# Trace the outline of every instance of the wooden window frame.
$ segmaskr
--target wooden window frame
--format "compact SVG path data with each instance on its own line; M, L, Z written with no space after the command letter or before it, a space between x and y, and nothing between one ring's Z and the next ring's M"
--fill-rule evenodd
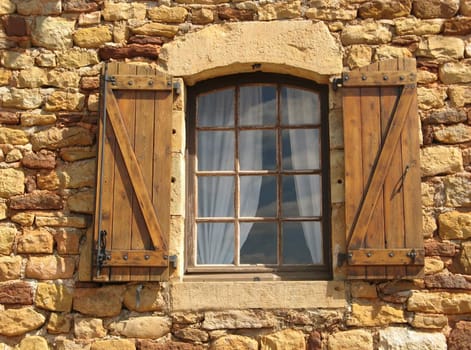
M187 114L187 140L186 161L187 184L185 248L185 271L187 275L211 277L218 279L243 279L256 280L260 279L305 280L326 280L332 278L331 233L330 166L329 128L328 113L328 85L320 85L308 80L284 75L257 72L223 77L207 80L189 88L187 101L188 105ZM278 92L281 85L300 88L318 93L320 100L320 124L314 126L320 130L320 160L321 166L319 170L305 171L291 171L281 170L279 162L275 171L252 171L242 172L246 175L252 174L256 175L273 173L278 176L282 174L321 174L322 208L322 216L316 218L312 217L308 220L321 221L323 242L323 264L319 265L249 266L218 266L196 265L196 240L195 233L196 220L195 216L196 206L195 184L196 180L196 127L195 123L196 107L196 99L199 94L233 86L239 86L245 84L276 84ZM281 203L278 196L277 204L278 210L277 218L268 220L275 223L279 226L286 218L279 217L279 207ZM246 129L263 129L280 131L279 123L274 127L255 127ZM280 257L280 237L277 237L278 244L276 256ZM231 175L243 173L241 172L227 171ZM288 218L294 221L303 219L301 218ZM305 128L312 128L314 124L310 124ZM230 220L237 222L238 218ZM266 221L262 218L256 221Z

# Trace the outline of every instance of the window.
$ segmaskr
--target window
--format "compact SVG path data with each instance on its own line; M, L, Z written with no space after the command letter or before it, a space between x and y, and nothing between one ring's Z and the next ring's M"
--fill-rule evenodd
M190 91L188 120L189 150L188 223L187 266L188 272L223 272L274 273L285 278L297 278L307 271L310 277L326 278L330 272L329 242L329 209L328 186L328 134L326 118L327 88L301 79L257 73L216 79L199 84Z

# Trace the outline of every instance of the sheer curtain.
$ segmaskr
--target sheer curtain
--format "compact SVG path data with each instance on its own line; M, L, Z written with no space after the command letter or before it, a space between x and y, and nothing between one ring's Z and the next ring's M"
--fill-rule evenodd
M198 264L234 264L234 223L200 223L197 228ZM234 217L234 178L229 176L200 176L198 180L198 217ZM235 135L233 131L223 131L207 132L201 131L197 133L198 145L198 170L211 171L234 169ZM234 122L234 89L199 97L198 102L198 126L232 126ZM239 154L252 155L252 157L244 157L247 166L251 169L260 169L262 164L262 137L247 137L245 141L239 145ZM249 186L245 186L240 193L240 197L245 199L240 205L242 211L255 216L258 206L261 184L261 176L256 181L252 181ZM254 119L262 121L262 95L261 90L255 93L242 95L240 109L241 113L250 113ZM240 247L246 241L252 225L242 225L240 232Z
M312 140L314 135L312 129L290 129L289 134L291 153L291 160L294 169L304 169L313 164L319 164L320 147L319 134L317 133L317 140ZM297 200L300 216L315 216L321 214L321 194L320 177L315 175L294 175ZM302 116L316 116L316 113L320 113L316 95L297 89L288 88L286 91L286 106L286 113L290 124L298 124L303 120ZM323 259L322 252L322 237L320 224L316 222L303 221L302 225L307 246L309 250L313 263L321 263ZM315 123L313 117L308 123Z

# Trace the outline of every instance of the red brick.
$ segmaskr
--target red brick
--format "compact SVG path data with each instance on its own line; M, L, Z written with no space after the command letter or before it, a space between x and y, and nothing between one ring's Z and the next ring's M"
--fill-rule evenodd
M3 18L3 23L7 36L15 36L22 37L27 35L27 25L24 17L18 16L7 16Z

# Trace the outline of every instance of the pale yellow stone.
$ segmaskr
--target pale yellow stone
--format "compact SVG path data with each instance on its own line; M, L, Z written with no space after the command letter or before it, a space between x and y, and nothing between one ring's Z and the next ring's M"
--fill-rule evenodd
M25 131L18 129L8 128L4 127L0 127L0 143L2 144L23 145L27 144L29 141L28 135Z
M448 324L448 320L447 316L439 314L428 314L414 313L413 320L409 322L414 328L427 329L441 329Z
M43 67L51 68L56 66L57 62L56 61L56 54L52 52L41 52L35 59L36 65Z
M143 316L139 317L135 317L122 321L112 323L109 327L114 333L129 338L158 339L170 333L171 321L167 317L155 316Z
M79 339L102 338L106 336L107 332L103 325L103 320L97 318L75 317L74 322L74 333L75 337Z
M61 0L22 0L17 2L17 12L22 15L26 16L49 15L60 15L62 8L61 4Z
M57 54L58 66L65 68L78 68L96 64L100 62L96 50L89 50L77 48L72 48L72 49L60 52Z
M331 34L327 26L323 22L314 23L310 21L271 21L266 23L260 22L251 22L229 23L210 26L196 32L189 33L182 39L177 39L163 45L159 59L165 64L169 74L183 77L186 83L191 85L197 81L226 74L252 72L252 66L254 62L271 62L262 64L262 71L290 74L327 83L330 76L342 73L342 55L338 44ZM261 36L265 40L258 40Z
M450 99L452 106L459 107L463 107L467 104L471 104L471 89L469 85L470 84L463 86L450 86L448 89L448 96Z
M382 326L397 323L405 323L407 322L404 316L404 311L400 306L392 304L388 304L380 302L361 302L363 303L353 302L352 305L352 312L348 324L352 326L366 327L375 326Z
M34 60L32 56L26 52L12 51L2 51L0 58L0 62L5 68L14 69L28 69L34 67Z
M22 339L19 345L18 350L49 350L49 347L46 339L40 336L36 336L32 335L34 336L28 336Z
M431 176L443 174L452 174L458 172L463 171L463 162L460 149L456 147L442 146L433 146L420 149L420 163L422 176Z
M471 238L471 213L465 212L452 211L446 213L440 214L438 218L439 224L439 234L442 239L467 239Z
M426 257L425 260L424 273L427 275L434 274L443 271L444 267L444 262L441 260L434 258Z
M61 158L66 161L72 162L74 161L92 158L95 158L97 155L97 150L95 146L91 147L69 147L61 148L60 153Z
M231 350L235 349L254 350L259 350L258 342L256 340L249 337L238 335L226 335L216 339L211 343L210 350Z
M6 154L5 158L5 162L7 163L11 163L20 161L23 157L23 156L22 152L18 149L17 148L13 148L11 151Z
M424 57L441 60L459 59L463 58L465 45L463 40L457 37L443 36L434 35L432 36L423 37L420 43L418 48L415 52L417 57Z
M423 234L424 238L429 238L433 237L434 232L437 230L437 223L435 218L432 213L428 213L424 212L422 218L422 226Z
M23 171L16 169L10 168L5 169L0 169L0 197L5 198L10 198L11 196L23 194L25 190L24 182L25 184L25 176Z
M96 25L100 24L101 20L101 11L94 11L96 12L86 13L82 13L79 15L78 24L81 26L92 25Z
M34 222L35 216L35 214L30 212L19 212L12 215L11 218L12 221L22 226L32 226Z
M438 126L434 128L434 138L442 143L452 144L461 143L471 141L471 126L462 123L458 123L460 124Z
M17 245L17 249L18 253L53 253L53 246L54 242L52 234L44 228L34 229L24 228L22 235L18 237Z
M386 60L389 59L405 57L413 57L412 53L408 48L391 46L384 45L377 48L376 47L374 59L376 61Z
M262 336L260 340L260 350L286 350L305 349L306 345L305 342L304 333L299 330L290 329L286 329L274 333Z
M72 324L72 318L70 314L62 313L54 313L54 312L50 314L49 320L47 325L47 329L48 333L53 334L67 333L70 331Z
M192 12L192 23L202 25L212 23L214 20L214 14L212 10L207 8L203 8L199 9L194 9Z
M16 9L16 4L11 0L2 0L4 1L0 2L0 15L5 15L14 13Z
M292 1L294 2L289 2L269 3L258 8L258 19L261 21L266 21L297 18L301 16L301 1Z
M57 118L55 114L40 114L26 113L22 113L20 119L22 127L23 126L32 126L39 125L37 126L49 125L53 124L56 122Z
M69 227L82 228L86 228L88 225L86 218L82 216L36 216L35 222L37 226L42 227L42 226L57 227Z
M377 290L376 291L376 286L377 285L366 282L352 282L351 287L351 294L353 298L363 298L374 299L378 297Z
M56 87L63 88L78 88L80 79L80 77L78 73L74 71L70 71L62 69L55 69L48 72L48 81L49 85Z
M88 214L93 214L95 207L95 191L90 190L88 191L84 191L78 192L70 196L67 200L67 205L70 211Z
M441 108L445 106L445 100L447 97L446 91L442 88L434 88L418 87L417 92L418 102L419 108L424 110L437 109Z
M38 16L34 18L31 33L32 42L35 46L42 47L53 50L66 50L73 46L72 34L75 26L75 20L52 16Z
M467 293L431 292L413 291L412 296L408 299L407 308L408 311L415 311L427 313L450 314L465 314L471 312L471 294Z
M46 111L59 111L63 110L68 111L78 111L82 110L85 101L85 97L82 93L76 92L55 91L47 97L45 108Z
M99 288L76 288L74 292L73 309L85 315L100 317L113 317L120 314L122 306L123 295L126 287L123 285L112 285Z
M162 6L154 7L148 10L148 14L149 18L153 21L165 23L183 23L186 19L188 15L188 11L183 7L169 7L164 5Z
M60 284L48 283L38 283L34 302L37 307L48 310L53 311L57 311L70 312L72 305L73 293L69 288L65 286Z
M397 35L416 35L421 36L426 35L439 34L442 30L444 21L443 19L439 19L421 20L414 17L408 17L406 18L399 18L394 20L396 32Z
M73 35L75 45L80 47L87 48L98 48L108 42L112 42L112 34L110 30L107 26L100 26L96 27L92 27L77 29Z
M178 31L178 26L161 24L159 23L148 23L141 26L135 28L131 28L131 31L135 34L154 36L161 36L169 38L173 38Z
M43 280L48 280L72 278L75 268L75 262L73 258L64 258L51 255L46 256L30 256L26 265L25 274L26 278L33 278Z
M0 255L9 255L12 253L13 245L16 236L18 232L15 226L7 224L1 224L0 227Z
M117 21L131 19L141 20L145 19L146 15L146 4L137 2L127 3L119 2L121 3L114 3L110 0L106 0L102 14L103 18L107 21Z
M141 284L137 285L129 285L126 290L123 302L125 307L130 310L140 312L161 311L166 307L166 303L163 296L161 288L159 285L151 284ZM139 299L137 300L135 295L139 295Z
M423 84L428 84L437 81L438 77L436 73L430 72L426 70L420 69L417 72L417 82Z
M121 44L125 44L126 40L129 38L130 32L128 25L124 22L116 22L113 27L113 42Z
M446 201L446 206L455 207L471 207L471 191L468 189L471 188L471 177L467 174L462 175L447 176L444 180Z
M21 275L21 271L22 259L20 256L0 256L0 281L19 279Z
M93 343L92 344L90 350L107 350L111 349L116 350L135 350L136 348L134 343L129 340L100 340Z
M33 310L33 308L27 307L22 308L14 309L9 309L0 311L0 335L8 336L10 337L15 336L22 335L30 331L37 329L42 326L45 322L45 317L41 314Z
M9 70L4 68L0 68L0 86L7 85L9 85L11 77L12 77L12 72Z
M57 175L59 179L61 187L66 188L94 187L96 182L96 162L94 158L89 160L84 160L62 165L57 168Z
M351 70L352 69L369 65L372 59L373 51L371 47L366 45L351 45L348 50L347 59L347 63Z
M34 152L43 148L54 149L71 146L87 146L93 144L93 136L89 130L81 127L59 128L54 127L36 133L32 135L31 140ZM0 127L0 141L2 131Z
M462 273L467 275L471 275L471 242L463 242L461 245L461 250L459 255L455 261L454 267L455 265L457 272Z
M470 59L458 62L447 62L440 66L439 71L439 76L441 81L445 84L463 84L471 82L471 61Z
M330 21L336 20L341 21L341 20L346 21L355 19L357 15L357 11L352 9L336 8L310 8L306 10L305 15L307 18L312 19Z
M18 87L23 88L37 88L47 84L48 81L46 72L44 69L37 67L30 67L32 68L21 70L18 76Z
M384 44L390 42L392 38L392 34L389 29L385 26L374 22L369 22L364 24L358 25L352 25L346 26L342 32L341 36L341 40L344 45L363 44Z
M47 173L43 172L42 172L37 175L36 182L39 189L44 190L50 190L50 191L59 189L60 185L60 180L58 175L56 171L51 171Z
M3 220L7 218L8 216L8 208L7 204L3 201L0 200L0 220Z
M87 107L89 111L94 112L98 112L99 110L100 95L97 93L95 94L90 94L87 101Z
M34 109L40 107L43 103L43 96L38 88L26 89L10 88L9 92L4 94L2 99L4 107L9 107L21 109Z
M365 330L347 330L349 331L338 332L333 334L329 336L328 341L328 349L331 350L352 349L359 350L373 350L373 337L371 333Z

